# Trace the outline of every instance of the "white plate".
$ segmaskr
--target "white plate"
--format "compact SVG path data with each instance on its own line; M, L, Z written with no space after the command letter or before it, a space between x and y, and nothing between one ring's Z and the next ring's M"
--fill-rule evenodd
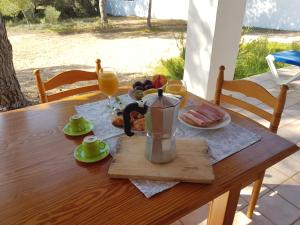
M196 129L203 130L210 130L219 129L224 127L231 123L231 119L230 114L220 108L219 110L223 112L225 115L223 119L217 123L211 125L207 127L202 127L194 126L186 122L180 118L182 114L190 110L195 108L195 106L193 104L192 106L188 106L185 108L181 110L180 110L178 118L180 122L184 124L189 127Z

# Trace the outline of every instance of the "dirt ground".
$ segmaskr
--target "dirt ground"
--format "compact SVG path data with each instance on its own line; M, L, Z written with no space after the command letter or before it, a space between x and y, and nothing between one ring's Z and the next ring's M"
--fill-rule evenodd
M38 96L34 78L32 73L34 69L40 69L43 79L45 80L62 71L74 69L95 70L95 60L99 57L102 61L102 67L112 67L119 73L121 82L129 82L139 76L152 75L155 67L161 59L177 56L179 52L175 37L177 33L186 31L186 23L182 21L153 20L154 28L150 33L145 27L145 20L134 18L129 18L125 21L124 18L114 18L111 32L103 32L98 30L92 31L94 25L88 28L90 32L73 33L83 28L91 25L91 21L81 22L78 26L78 21L74 24L74 20L71 24L72 29L70 30L70 24L66 21L65 28L60 32L64 24L58 26L60 27L51 27L52 31L47 30L39 25L34 25L30 27L24 26L8 26L8 35L13 47L14 64L19 82L24 93L31 100L37 102ZM267 36L281 42L283 40L290 42L297 40L299 42L299 33L273 32L269 32ZM244 36L246 41L252 40L266 34L264 30L253 32Z
M113 39L104 39L92 33L88 33L67 35L32 33L11 34L9 37L13 47L14 64L19 81L23 91L31 99L35 99L37 95L34 79L32 72L35 69L40 68L44 80L60 71L75 69L79 69L94 70L95 66L95 60L99 57L102 61L102 66L107 67L113 67L116 71L122 75L121 80L127 80L132 78L131 74L150 74L161 58L167 58L177 55L178 51L175 39L171 38L141 37Z

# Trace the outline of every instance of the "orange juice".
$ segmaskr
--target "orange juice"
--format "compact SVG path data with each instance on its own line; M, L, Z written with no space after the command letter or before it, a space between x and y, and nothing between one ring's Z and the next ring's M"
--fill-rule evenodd
M180 82L182 81L172 81L168 83L166 87L166 92L169 93L176 95L179 95L183 97L183 98L180 104L180 108L182 108L186 105L188 96L187 94L187 90L185 86Z
M101 74L100 73L99 80L99 85L100 91L102 91L105 95L110 96L111 96L117 93L118 89L119 82L118 81L116 74L112 72L105 72Z

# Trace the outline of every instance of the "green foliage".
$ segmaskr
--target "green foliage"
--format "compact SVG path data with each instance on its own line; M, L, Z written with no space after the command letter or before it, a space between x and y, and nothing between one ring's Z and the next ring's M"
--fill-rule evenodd
M57 10L61 12L60 18L64 19L71 18L86 17L95 16L99 15L98 0L0 0L0 13L7 17L15 22L19 22L18 20L24 19L28 22L36 22L44 16L44 9L48 6L52 6Z
M179 80L183 79L184 70L185 54L185 49L186 51L185 44L185 40L184 33L180 33L175 37L177 45L177 46L179 50L179 56L170 58L165 60L162 59L159 66L155 68L155 72L157 73L166 75L171 77L172 79Z
M286 43L270 42L265 38L261 38L247 43L241 43L240 46L236 64L235 73L235 79L241 79L253 75L263 73L269 71L269 68L267 63L265 57L271 53L287 50L300 50L300 43ZM276 63L276 66L279 68L285 65L282 63Z
M161 60L161 63L164 68L166 68L167 74L165 74L169 76L173 79L180 80L183 78L184 68L184 59L181 57L175 57L165 60Z
M82 17L93 16L97 15L97 4L96 0L55 0L53 5L54 5L57 10L61 11L62 15L60 16L65 19L66 18Z
M0 0L0 12L2 15L14 17L18 15L21 11L22 12L32 9L30 8L33 8L33 5L31 0Z
M45 10L45 22L48 23L53 24L57 23L59 17L61 13L53 7L51 6L47 6Z

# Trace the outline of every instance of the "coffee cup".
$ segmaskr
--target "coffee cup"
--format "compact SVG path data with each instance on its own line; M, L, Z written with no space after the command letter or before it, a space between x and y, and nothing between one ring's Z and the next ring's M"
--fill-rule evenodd
M83 143L82 144L85 157L89 158L94 157L99 155L100 149L100 145L101 141L95 136L93 135L89 135L91 136L87 136L83 139Z
M74 115L72 115L69 120L70 128L73 132L80 132L85 130L85 123L86 121L82 115L76 114Z

